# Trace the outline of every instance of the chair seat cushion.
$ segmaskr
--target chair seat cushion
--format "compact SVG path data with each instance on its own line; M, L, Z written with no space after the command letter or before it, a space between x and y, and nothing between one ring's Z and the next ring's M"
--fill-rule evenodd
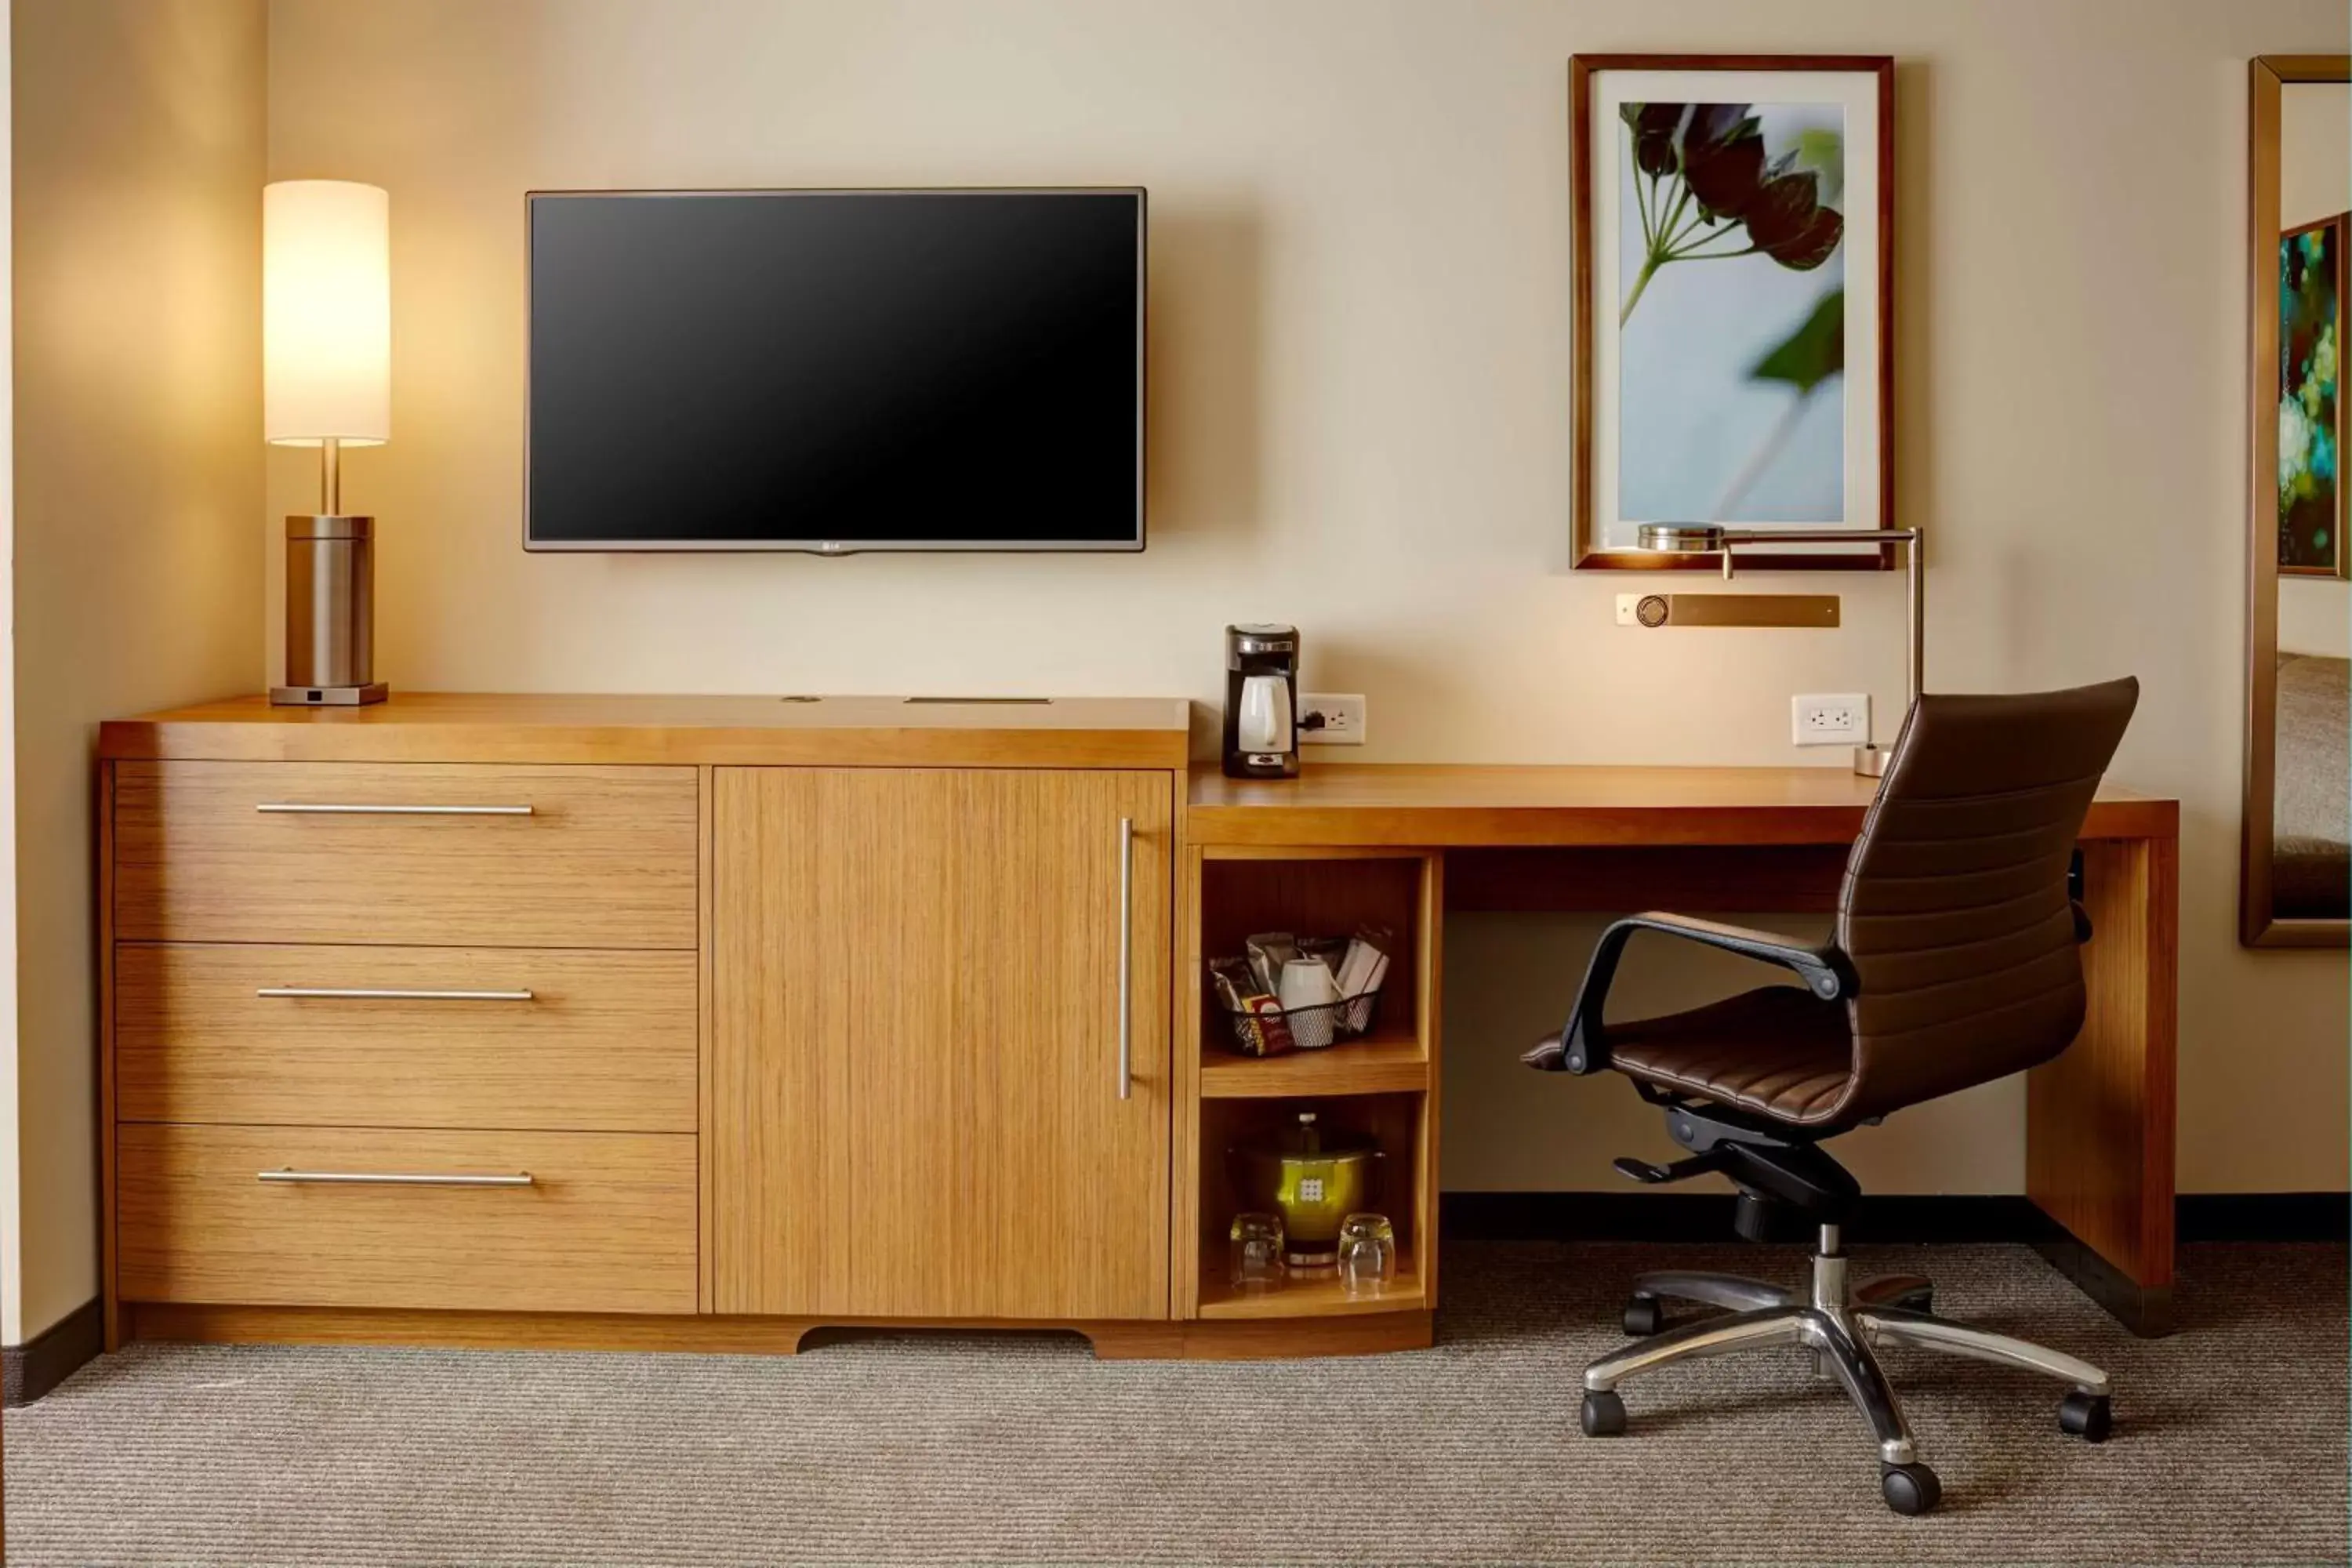
M1832 1120L1845 1097L1852 1077L1852 1036L1845 1004L1820 1001L1803 990L1775 985L1753 990L1694 1010L1604 1026L1611 1066L1634 1078L1781 1121L1811 1125Z

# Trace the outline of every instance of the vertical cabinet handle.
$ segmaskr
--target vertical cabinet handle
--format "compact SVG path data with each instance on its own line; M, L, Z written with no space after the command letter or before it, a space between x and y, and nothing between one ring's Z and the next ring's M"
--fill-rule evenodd
M1133 915L1132 900L1134 823L1130 816L1120 819L1119 884L1119 941L1118 997L1118 1096L1122 1101L1132 1098L1133 1042L1132 1025Z

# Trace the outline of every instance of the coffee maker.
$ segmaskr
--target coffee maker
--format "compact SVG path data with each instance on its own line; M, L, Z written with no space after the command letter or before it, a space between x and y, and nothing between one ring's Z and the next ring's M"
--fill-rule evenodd
M1268 624L1244 624L1226 627L1226 687L1223 732L1223 773L1234 778L1291 778L1299 772L1297 718L1297 632L1294 626Z

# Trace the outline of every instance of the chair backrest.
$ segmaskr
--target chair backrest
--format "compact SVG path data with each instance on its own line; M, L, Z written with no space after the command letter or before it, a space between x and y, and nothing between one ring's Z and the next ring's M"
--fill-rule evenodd
M1873 1116L2005 1076L2050 1059L2072 1043L2084 1018L2085 994L2074 910L2067 885L2071 855L2095 790L2137 705L2137 681L2127 679L2074 689L2009 696L1922 696L1905 722L1877 797L1850 857L1841 891L1836 936L1860 983L1849 1005L1854 1043L1853 1075L1840 1118Z

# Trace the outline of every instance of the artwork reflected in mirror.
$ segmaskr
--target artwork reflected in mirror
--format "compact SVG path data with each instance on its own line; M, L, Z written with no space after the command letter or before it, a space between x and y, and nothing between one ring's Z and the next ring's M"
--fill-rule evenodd
M2278 569L2282 575L2343 577L2352 558L2340 544L2344 494L2336 471L2344 437L2344 405L2338 391L2338 360L2347 219L2352 214L2341 213L2288 229L2279 242L2280 353Z
M2344 541L2348 492L2340 470L2348 426L2340 377L2348 265L2352 258L2352 89L2345 58L2299 57L2253 61L2252 110L2255 171L2250 205L2249 269L2253 296L2253 489L2250 499L2247 774L2242 877L2242 939L2254 945L2342 944L2352 922L2352 552Z

